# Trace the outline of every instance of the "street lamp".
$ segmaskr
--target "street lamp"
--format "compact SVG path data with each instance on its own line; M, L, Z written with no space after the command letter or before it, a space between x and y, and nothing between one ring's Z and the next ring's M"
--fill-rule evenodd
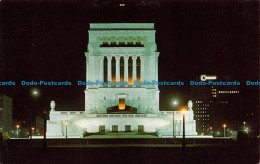
M228 126L225 124L223 124L224 132L224 137L226 137L225 130L225 128Z
M35 128L33 126L31 129L33 133L34 136L34 132Z
M17 131L16 129L17 139L19 135L19 131L20 125L19 124L16 125Z
M186 111L184 108L182 112L183 116L183 138L182 147L185 147L186 146L185 139L185 117Z
M30 125L29 129L30 135L30 139L32 139L32 110L30 107L29 111L30 109ZM31 90L31 95L35 98L37 98L38 97L40 93L38 89L36 88L35 88Z
M39 92L38 89L35 88L31 90L31 93L33 97L38 97L39 96Z
M246 126L245 131L248 135L248 127L247 128Z
M175 105L176 107L178 103L175 99L173 102L174 107Z
M173 140L175 138L175 134L174 121L174 111L176 106L177 108L178 102L179 101L174 100L173 103Z
M244 131L246 131L246 127L244 126L246 126L246 122L244 121L243 123L244 127Z
M66 139L67 137L67 130L68 122L67 121L65 122L66 128Z
M211 125L209 129L210 129L210 133L212 136L212 129L213 129Z

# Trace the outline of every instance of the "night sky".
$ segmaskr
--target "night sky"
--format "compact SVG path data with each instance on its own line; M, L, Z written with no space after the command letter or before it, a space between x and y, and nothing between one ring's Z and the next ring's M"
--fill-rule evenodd
M89 23L155 23L156 35L156 42L160 53L159 60L159 81L186 81L186 86L159 86L160 91L160 109L171 109L172 98L179 98L182 104L187 103L191 96L188 80L194 80L202 74L223 75L228 75L231 79L243 82L247 80L258 81L258 31L257 2L231 2L172 2L162 1L156 4L136 5L137 1L130 3L126 2L126 7L119 7L117 0L106 3L67 2L21 2L3 2L1 6L2 42L2 52L1 81L15 81L17 86L1 86L1 92L13 98L14 110L14 118L24 118L27 108L33 108L36 114L44 109L49 110L50 100L56 100L56 110L84 110L84 92L85 86L76 86L76 80L85 81L85 57L83 53L87 50ZM36 86L40 91L41 95L37 98L32 98L30 91L33 87L19 85L21 80L30 81L70 81L75 83L71 86ZM258 98L258 87L241 86L241 92L243 97L254 106Z

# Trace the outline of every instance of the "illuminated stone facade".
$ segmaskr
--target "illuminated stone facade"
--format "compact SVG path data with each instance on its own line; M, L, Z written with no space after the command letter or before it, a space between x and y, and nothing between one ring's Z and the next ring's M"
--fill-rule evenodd
M147 113L148 110L154 113L159 112L159 90L157 85L133 85L134 81L144 82L142 81L150 82L158 80L158 59L159 53L157 50L157 46L155 42L155 35L154 24L149 23L145 24L140 23L134 24L127 23L123 24L118 24L90 24L88 51L85 53L86 57L86 68L87 72L86 81L94 82L98 81L103 82L126 82L125 85L110 85L106 86L102 85L87 85L85 92L85 109L87 113L107 113L107 108L110 107L117 106L120 98L125 99L125 105L132 107L137 108L137 113ZM108 64L104 65L104 60Z
M70 136L82 136L84 132L92 133L101 132L156 132L160 137L173 135L173 115L172 111L159 111L159 90L157 85L148 84L158 81L158 58L159 54L155 40L155 31L153 23L118 23L104 24L94 23L90 24L88 50L85 54L86 58L86 81L90 85L86 85L85 94L85 111L72 111L68 112L62 111L55 111L55 106L52 101L50 116L47 126L47 136L64 136L66 127L65 122L67 122L67 134ZM193 119L193 113L191 106L186 116L186 135L196 135L196 125ZM182 135L182 113L177 111L174 114L174 127L175 135ZM137 86L135 82L139 82Z

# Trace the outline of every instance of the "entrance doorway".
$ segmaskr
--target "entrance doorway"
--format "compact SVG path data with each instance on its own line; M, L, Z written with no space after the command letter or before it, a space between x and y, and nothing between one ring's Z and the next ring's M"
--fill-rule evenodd
M118 125L112 125L112 132L118 132Z
M125 132L131 132L131 125L125 125Z
M119 102L118 109L121 110L125 110L125 98L119 98Z
M144 125L138 125L138 133L143 133L144 131Z
M99 125L99 133L105 133L105 125Z

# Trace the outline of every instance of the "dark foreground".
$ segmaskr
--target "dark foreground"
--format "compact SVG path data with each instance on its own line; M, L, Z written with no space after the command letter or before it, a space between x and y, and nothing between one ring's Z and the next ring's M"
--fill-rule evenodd
M156 143L152 142L143 144L139 143L143 140L134 140L128 145L125 140L107 140L107 143L100 139L101 143L94 141L94 142L86 140L69 140L53 140L48 142L48 147L44 149L41 141L32 141L32 144L27 140L11 141L6 145L4 151L2 151L2 159L3 163L34 163L32 164L41 163L76 163L74 164L89 163L135 163L196 163L200 164L207 163L219 163L244 164L257 163L259 162L258 155L258 142L252 143L253 142L240 144L228 141L224 143L214 141L216 144L188 144L186 148L182 148L180 143L172 144L160 140Z

